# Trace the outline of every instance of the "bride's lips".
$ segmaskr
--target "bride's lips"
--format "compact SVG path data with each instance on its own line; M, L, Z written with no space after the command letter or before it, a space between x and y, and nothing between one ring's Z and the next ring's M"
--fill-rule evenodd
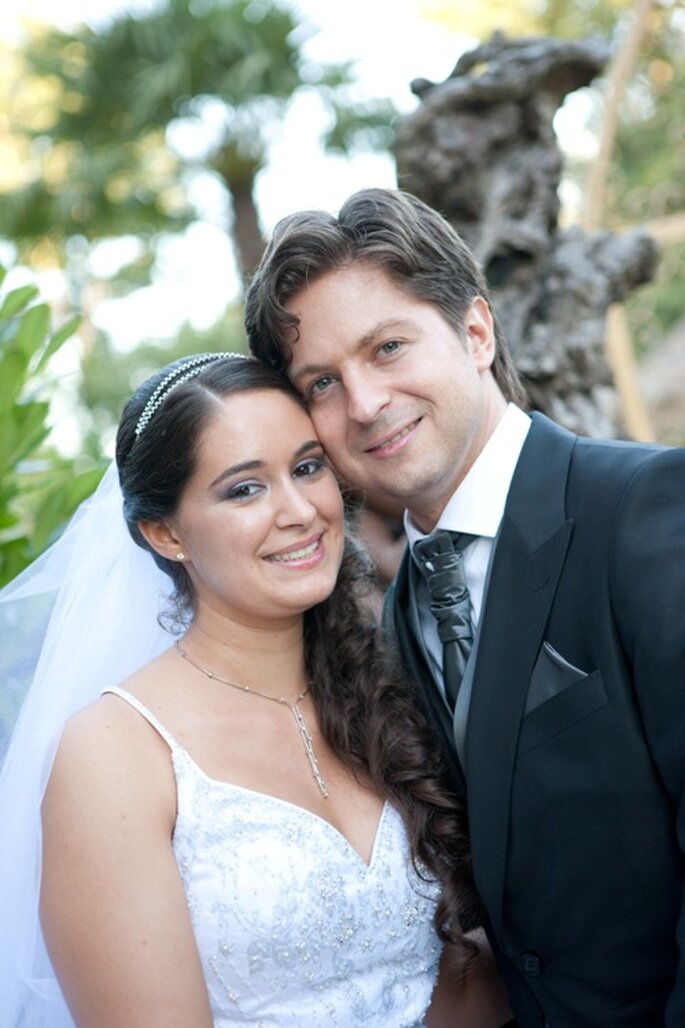
M264 559L269 562L280 566L298 568L314 566L322 560L324 555L323 541L323 533L297 543L271 554L267 555Z
M382 458L393 456L405 447L422 419L418 418L405 426L388 435L383 439L372 446L367 448L363 451L375 457Z

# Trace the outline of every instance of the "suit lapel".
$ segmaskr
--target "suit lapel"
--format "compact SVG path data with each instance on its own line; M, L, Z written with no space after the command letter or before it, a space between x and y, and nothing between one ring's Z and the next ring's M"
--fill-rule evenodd
M508 840L510 794L520 724L524 711L527 690L571 537L572 523L565 515L564 498L568 469L575 438L540 415L535 415L511 484L493 562L490 582L481 620L480 636L465 743L470 834L476 882L496 930L500 925Z

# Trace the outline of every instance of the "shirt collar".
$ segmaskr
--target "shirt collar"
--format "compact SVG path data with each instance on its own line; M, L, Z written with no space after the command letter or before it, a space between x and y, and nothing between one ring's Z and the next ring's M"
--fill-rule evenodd
M435 527L494 539L498 531L514 471L531 424L530 417L514 404L510 403L501 419L464 479L448 501ZM425 536L410 519L409 512L404 513L404 527L410 546Z

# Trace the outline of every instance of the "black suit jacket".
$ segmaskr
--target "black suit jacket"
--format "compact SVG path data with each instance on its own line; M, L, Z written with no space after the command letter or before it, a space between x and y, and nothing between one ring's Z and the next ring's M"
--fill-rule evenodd
M577 438L540 415L535 415L511 484L482 613L465 742L465 774L474 874L519 1025L558 1028L647 1028L685 1026L685 973L676 942L685 943L682 913L685 830L685 450ZM405 666L417 684L423 706L450 757L457 783L463 783L450 722L417 645L409 611L408 558L406 554L393 594L394 626Z

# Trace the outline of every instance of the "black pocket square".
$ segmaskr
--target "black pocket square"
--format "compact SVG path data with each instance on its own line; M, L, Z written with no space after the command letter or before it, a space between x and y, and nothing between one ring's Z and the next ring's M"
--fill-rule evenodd
M532 674L527 696L525 714L528 714L548 700L570 687L587 678L587 673L574 666L558 653L550 643L544 642L537 659Z

